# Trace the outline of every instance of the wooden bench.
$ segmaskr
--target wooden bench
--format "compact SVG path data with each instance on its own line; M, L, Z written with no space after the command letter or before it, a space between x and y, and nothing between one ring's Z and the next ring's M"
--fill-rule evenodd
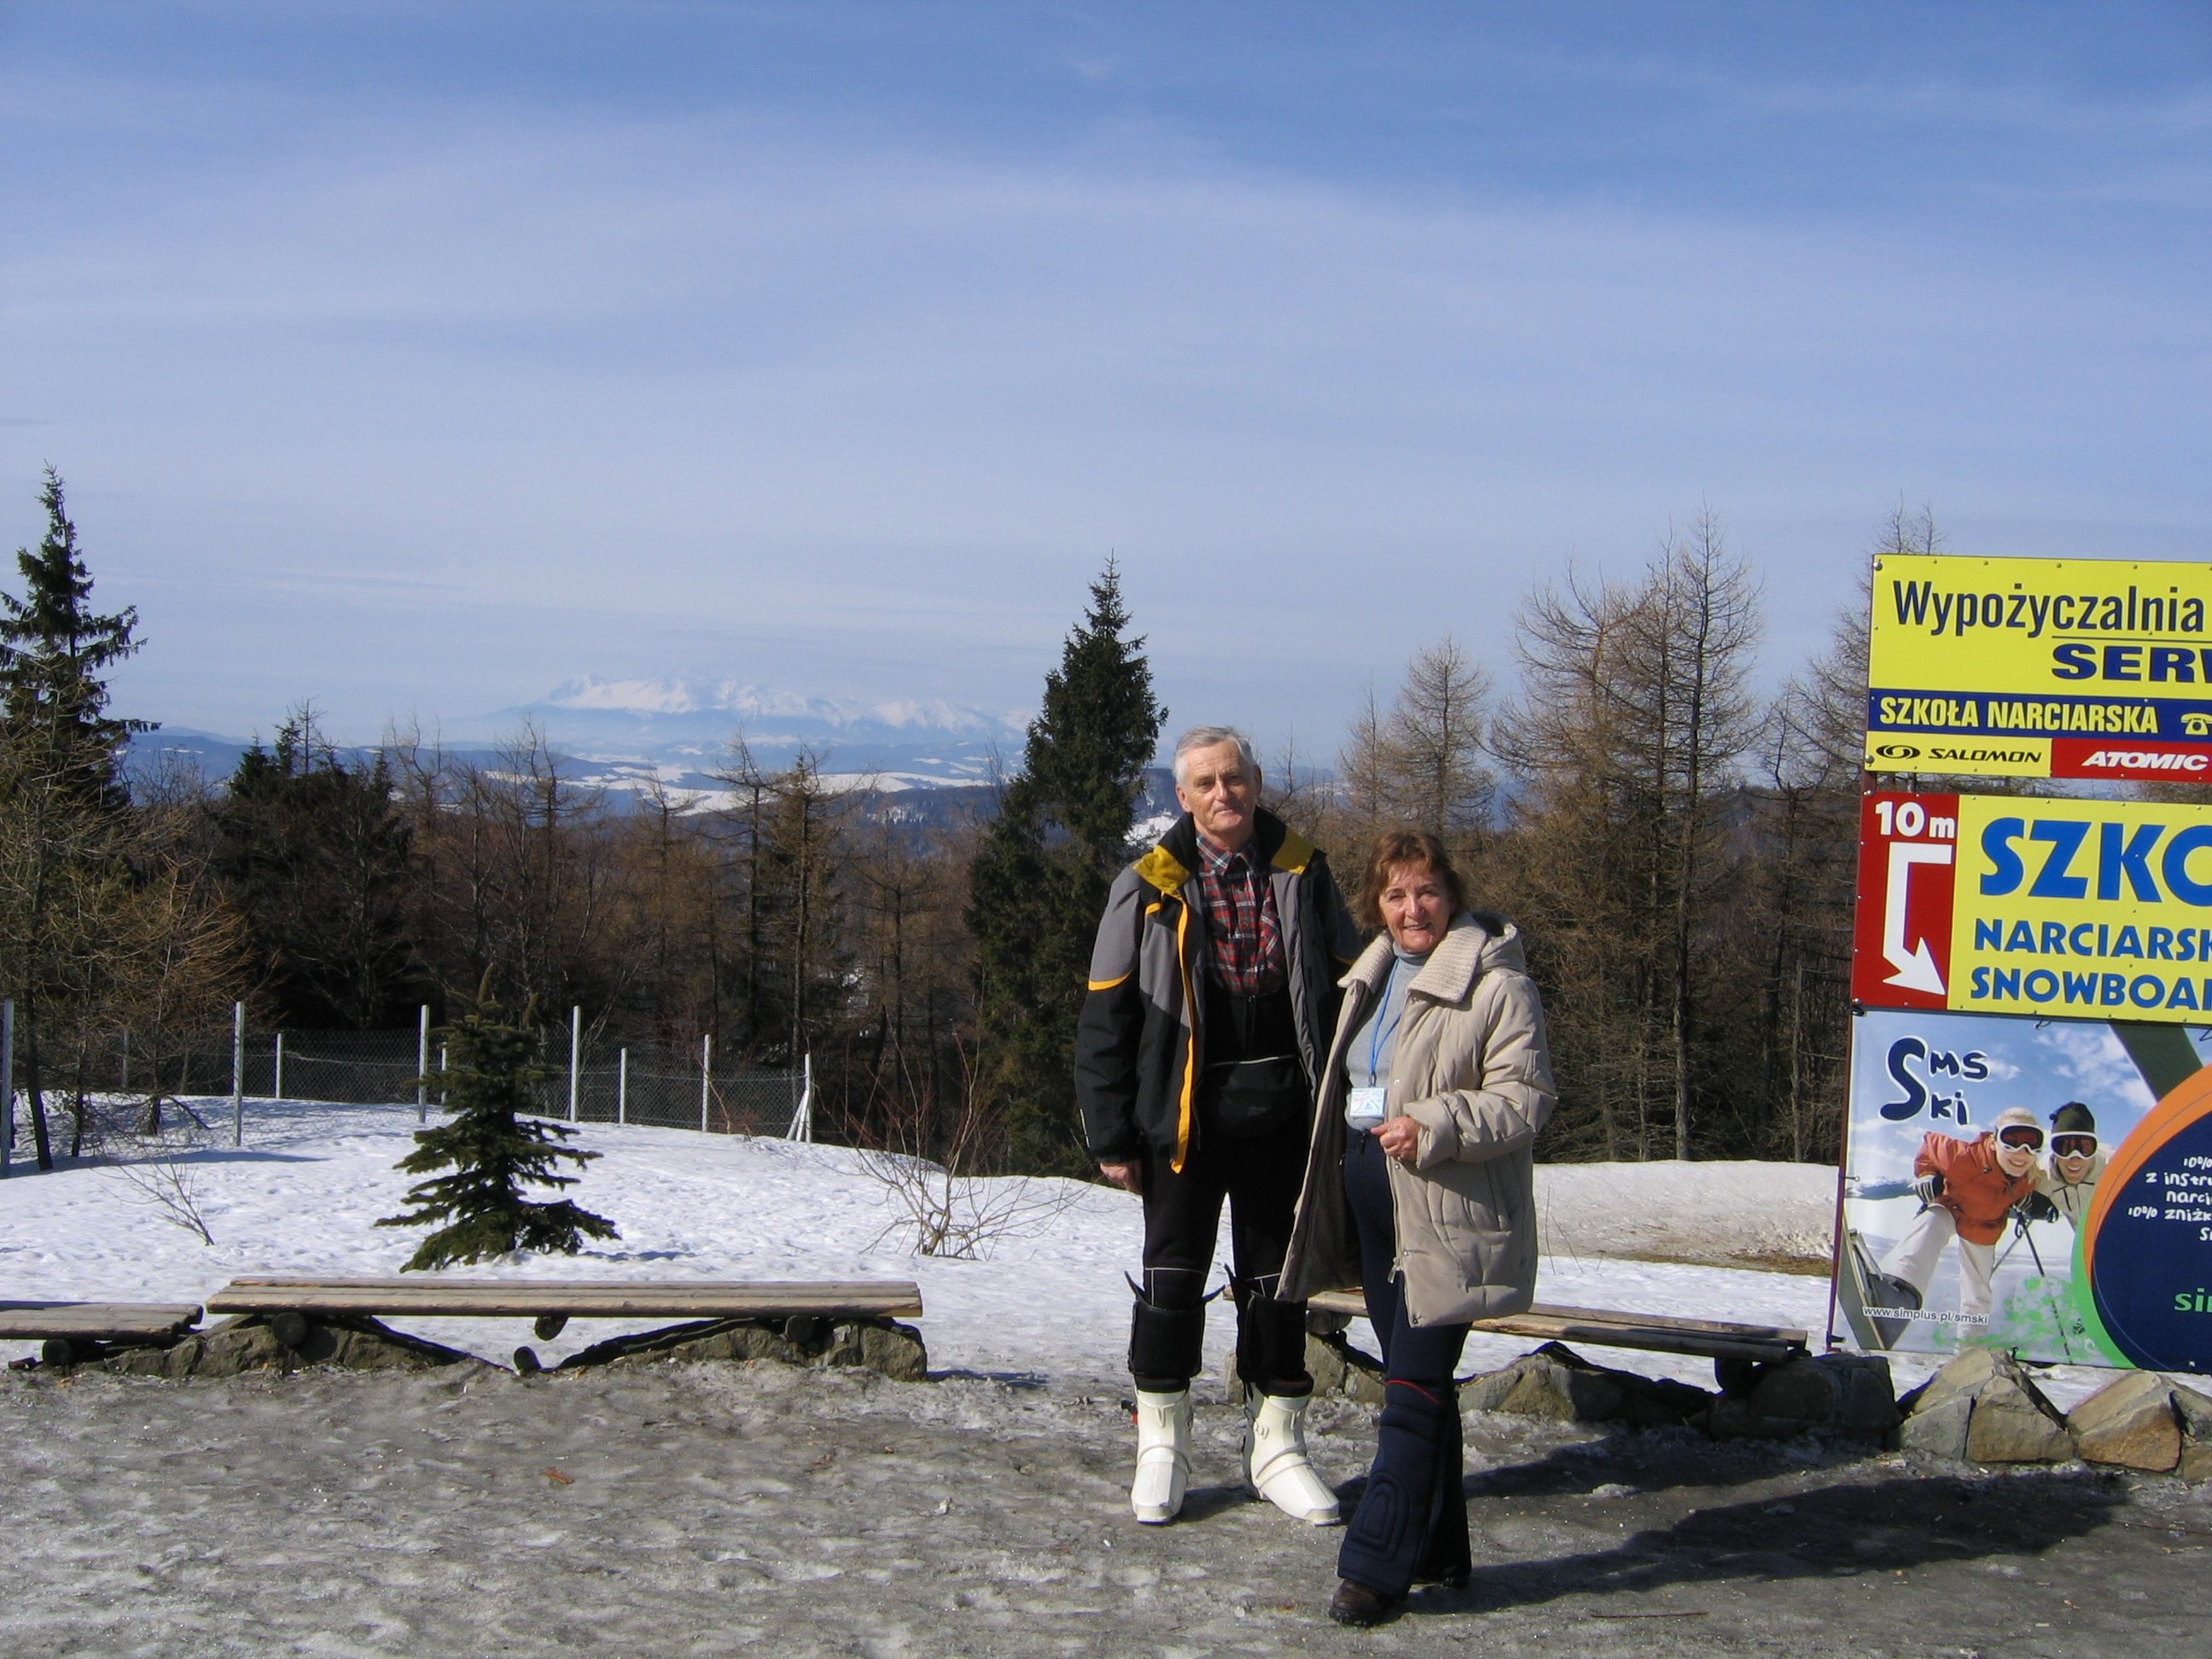
M192 1328L203 1314L199 1304L149 1304L76 1302L0 1301L0 1340L40 1341L42 1362L58 1365L69 1364L81 1352L99 1345L146 1345L167 1343Z
M1808 1357L1809 1333L1802 1329L1537 1304L1521 1314L1472 1322L1474 1331L1710 1358L1724 1388L1742 1376L1742 1366L1780 1363ZM1355 1291L1330 1291L1312 1297L1309 1306L1327 1313L1364 1317L1364 1297Z
M206 1310L211 1315L386 1315L405 1317L521 1317L532 1319L539 1339L550 1340L571 1318L672 1319L795 1318L836 1319L918 1316L924 1311L920 1287L912 1281L664 1281L656 1283L399 1277L326 1278L266 1275L238 1278L207 1300Z

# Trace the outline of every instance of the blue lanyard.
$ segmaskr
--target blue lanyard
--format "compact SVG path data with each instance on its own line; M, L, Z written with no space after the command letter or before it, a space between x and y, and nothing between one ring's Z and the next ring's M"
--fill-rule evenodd
M1391 970L1386 977L1382 1002L1370 1026L1370 1036L1369 1071L1371 1087L1376 1079L1380 1052L1383 1042L1390 1037L1402 1020L1405 1002L1401 999L1397 1018L1385 1024L1385 1017L1389 1012L1391 996L1401 963L1394 957Z

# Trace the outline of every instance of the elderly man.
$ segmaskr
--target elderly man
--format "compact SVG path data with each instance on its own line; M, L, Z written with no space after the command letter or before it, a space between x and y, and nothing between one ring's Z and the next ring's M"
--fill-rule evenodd
M1301 1181L1315 1088L1333 1033L1341 973L1358 952L1359 938L1322 853L1257 804L1262 781L1248 739L1229 727L1197 726L1177 739L1173 759L1181 817L1158 843L1115 878L1099 927L1077 1042L1076 1084L1090 1150L1107 1179L1142 1196L1145 1214L1144 1282L1136 1288L1129 1359L1138 1395L1139 1453L1131 1505L1141 1522L1170 1522L1182 1506L1188 1471L1192 1379L1200 1367L1208 1276L1224 1201L1231 1207L1238 1366L1246 1390L1245 1478L1250 1488L1292 1516L1324 1526L1340 1518L1334 1495L1307 1461L1303 1420L1313 1383L1304 1364L1304 1304L1275 1296Z

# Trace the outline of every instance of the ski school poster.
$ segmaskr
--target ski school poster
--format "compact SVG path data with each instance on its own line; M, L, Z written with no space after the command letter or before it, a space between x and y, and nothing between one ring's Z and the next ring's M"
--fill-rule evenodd
M1832 1338L1865 1349L1942 1354L1974 1345L2003 1347L2029 1360L2212 1373L2212 1030L2127 1023L2051 1020L1938 1011L1866 1010L1855 1021ZM1957 1239L1916 1261L1911 1246L1927 1208L1913 1189L1933 1136L1972 1144L1992 1134L2000 1116L2014 1108L2028 1114L2045 1137L2032 1162L2038 1190L2059 1188L2053 1119L2069 1107L2068 1122L2089 1119L2098 1149L2086 1176L2051 1210L2008 1213L1996 1242L1987 1310L1972 1308L1967 1261Z

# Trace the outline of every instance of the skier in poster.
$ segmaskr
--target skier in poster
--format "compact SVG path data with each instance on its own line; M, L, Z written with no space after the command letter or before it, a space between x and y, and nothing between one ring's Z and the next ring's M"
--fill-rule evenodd
M1960 1268L1959 1312L1973 1320L1986 1321L1992 1307L1996 1246L2014 1207L2035 1191L2038 1155L2045 1142L2045 1132L2028 1111L2015 1107L2001 1113L1990 1131L1969 1142L1935 1130L1926 1133L1914 1163L1915 1188L1924 1206L1907 1234L1881 1261L1881 1270L1910 1285L1923 1304L1943 1248L1956 1238Z
M2051 1115L2052 1130L2047 1157L2039 1170L2035 1183L2036 1193L2078 1233L2087 1212L2106 1160L2098 1139L2094 1115L2084 1103L2069 1101Z

